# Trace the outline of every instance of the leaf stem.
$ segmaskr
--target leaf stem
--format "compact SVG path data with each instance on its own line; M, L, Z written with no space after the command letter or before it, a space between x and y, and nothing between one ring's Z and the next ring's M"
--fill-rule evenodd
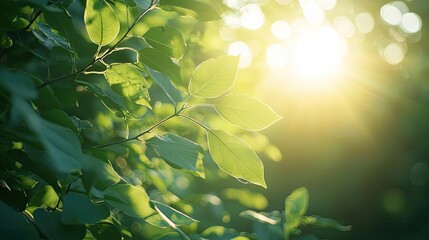
M127 30L123 36L111 47L100 56L98 57L94 57L94 59L87 65L81 69L76 72L67 74L47 81L37 86L38 89L42 88L48 85L70 77L76 76L81 73L85 71L101 60L115 50L115 49L128 35L135 26L153 7L156 1L152 1L149 7L140 14L139 16L131 25Z
M173 229L180 235L182 239L186 240L190 240L190 238L177 226L166 216L162 213L156 205L154 205L154 208L163 220Z

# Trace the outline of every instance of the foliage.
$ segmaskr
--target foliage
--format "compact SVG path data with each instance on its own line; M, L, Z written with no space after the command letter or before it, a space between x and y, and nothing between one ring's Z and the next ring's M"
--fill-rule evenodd
M201 60L196 42L199 33L192 30L204 21L219 20L221 12L229 10L219 1L193 0L188 2L168 0L155 1L143 0L106 1L102 0L72 1L19 1L9 0L2 3L0 15L2 41L0 74L1 128L1 182L2 236L15 239L90 239L193 238L228 239L234 237L260 238L265 232L254 234L242 233L219 226L202 229L197 228L199 219L194 219L192 203L201 203L201 197L176 196L174 184L192 177L202 178L217 171L210 164L215 163L219 169L242 182L255 184L266 188L262 161L248 143L239 137L244 132L234 127L258 132L282 118L266 104L254 97L232 93L239 59L233 56L222 56ZM297 213L288 209L301 201L307 202L307 195L296 197L295 191L287 201L285 215L244 212L243 217L262 222L263 226L287 239L290 233L296 233L299 226L308 222L331 225L326 220L304 217L306 206ZM213 121L231 122L222 129L217 129ZM196 19L182 18L182 14ZM278 232L279 227L286 230Z

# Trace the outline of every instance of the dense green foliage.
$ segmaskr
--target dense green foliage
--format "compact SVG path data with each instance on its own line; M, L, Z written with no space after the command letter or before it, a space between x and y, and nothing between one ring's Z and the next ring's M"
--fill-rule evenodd
M204 30L202 21L219 20L222 12L229 9L219 1L197 0L188 1L166 0L157 1L141 0L108 1L102 0L72 1L3 1L0 14L1 54L0 80L1 126L0 165L1 211L0 234L6 239L168 239L174 238L243 239L289 239L290 234L297 234L301 225L315 224L348 230L332 220L306 215L309 193L303 188L296 190L286 200L285 208L283 212L260 213L250 210L243 212L242 217L255 221L255 233L239 232L219 225L203 228L204 214L197 214L199 209L219 207L219 198L211 194L183 193L189 179L210 177L216 179L219 169L242 182L266 187L262 161L248 143L239 137L246 131L258 131L266 128L281 118L268 105L253 97L232 92L239 58L227 55L205 56L199 53L198 39ZM245 195L255 199L264 197L247 190L229 189L225 195L242 200ZM181 14L195 18L180 18ZM263 209L258 203L254 209Z

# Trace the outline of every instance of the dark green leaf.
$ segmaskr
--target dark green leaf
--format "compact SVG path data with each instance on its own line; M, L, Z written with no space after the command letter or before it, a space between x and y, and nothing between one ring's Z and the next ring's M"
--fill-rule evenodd
M34 212L34 216L35 222L40 231L49 239L74 240L80 240L84 238L86 231L85 225L65 225L60 222L61 213L56 211L50 212L46 210L39 208Z
M82 180L85 187L89 190L94 186L101 190L104 190L120 181L120 177L116 171L113 168L108 160L104 161L100 159L90 155L85 155L85 158L83 162L83 171Z
M178 59L179 59L184 55L186 45L181 32L174 28L167 26L163 27L154 27L148 30L143 36L148 43L153 47L160 50L169 56Z
M177 83L181 82L180 72L180 68L177 64L173 62L171 58L161 51L153 48L146 48L139 52L139 61L141 62L146 66L162 73L168 76L173 82Z
M102 222L89 226L88 227L88 228L92 235L98 240L121 240L121 234L117 227L113 224L108 222Z
M150 206L149 202L149 198L146 192L143 188L127 184L119 184L113 186L109 188L105 191L105 201L111 206L120 210L126 214L133 217L143 218L155 213L154 211Z
M195 171L198 171L197 166L196 168L198 158L201 157L203 151L201 147L197 144L185 138L169 133L165 133L160 136L156 136L150 139L146 140L146 143L157 151L161 157L174 167L179 168L187 169Z
M104 205L100 204L95 204L90 200L88 196L77 193L71 192L62 198L63 206L63 211L61 214L61 222L65 224L93 224L101 220L106 218L110 215L110 211L108 207Z
M40 239L39 234L35 226L27 219L23 215L19 213L14 209L0 200L0 233L2 239L22 239L35 240Z
M11 94L24 99L31 100L37 97L37 92L32 80L30 77L18 71L11 70L3 68L0 68L0 87L4 89Z
M52 31L50 26L49 25L36 22L37 28L38 26L39 31L37 31L33 30L33 34L39 39L44 46L51 50L52 50L53 47L60 47L68 51L73 51L73 50L67 40L53 32Z
M168 78L163 74L159 72L148 67L146 67L148 73L151 77L163 90L167 95L174 103L178 103L179 102L183 99L179 91L170 80L169 78Z
M264 169L261 161L254 151L248 144L241 139L219 130L208 130L207 133L209 149L211 155L218 167L235 178L241 179L261 186L265 188L267 187L264 179Z

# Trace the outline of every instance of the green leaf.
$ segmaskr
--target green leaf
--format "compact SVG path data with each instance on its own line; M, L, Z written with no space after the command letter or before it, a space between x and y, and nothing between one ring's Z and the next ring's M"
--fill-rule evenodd
M284 229L285 239L289 239L289 235L295 231L299 227L301 223L301 219L306 212L308 207L309 196L308 189L302 187L295 190L286 198L285 203L285 220Z
M268 206L268 202L265 196L260 193L250 191L250 190L243 188L244 189L228 188L223 191L223 195L224 195L226 200L227 199L236 200L240 202L240 204L246 207L260 210L264 209Z
M180 93L180 92L174 85L169 78L168 78L163 74L159 72L148 67L146 67L148 73L151 77L162 89L173 102L176 103L180 102L183 99Z
M88 228L92 235L98 240L121 240L121 234L119 230L114 224L107 222L102 222L89 226L88 227Z
M33 223L32 223L21 214L11 207L0 200L0 232L2 239L39 239L39 234L36 228Z
M94 186L101 190L104 190L113 185L119 182L121 178L118 174L113 168L109 161L106 159L104 161L94 156L89 155L85 155L83 163L83 169L82 180L84 185L87 190L90 190Z
M53 187L49 185L46 185L42 187L44 188L38 189L35 193L31 198L29 204L31 206L43 207L48 208L54 208L58 205L59 198Z
M242 128L246 130L255 131L263 130L271 125L277 121L281 119L281 116L274 112L271 107L259 100L250 96L244 95L236 95L232 94L222 98L214 104L216 111L225 119L229 122Z
M180 31L172 27L165 26L163 27L154 27L148 30L143 36L147 42L153 47L163 52L169 56L174 58L179 59L183 56L186 47L184 39Z
M198 171L197 166L196 168L198 157L202 154L203 150L198 144L187 139L170 133L165 133L160 136L156 136L150 139L146 140L146 144L155 149L163 159L167 161L167 163L176 168L182 169L187 169L195 171Z
M198 221L175 209L167 205L160 202L154 201L150 201L158 208L161 213L165 215L172 223L177 226L188 225ZM162 219L160 215L156 214L151 216L144 220L147 222L157 227L162 228L169 227L170 225Z
M179 83L181 82L180 71L180 67L172 61L173 60L163 52L159 50L152 48L146 48L139 52L139 61L143 63L146 66L162 73L166 75L174 82Z
M203 231L201 234L202 237L212 240L230 240L236 237L240 237L240 233L233 229L226 228L222 226L211 226Z
M219 168L232 176L266 188L267 187L264 178L264 171L262 162L251 147L243 140L220 130L208 130L207 133L209 149L211 156Z
M104 199L108 204L130 216L134 217L143 218L155 213L154 211L150 206L149 202L149 198L146 192L143 188L127 184L119 184L111 187L106 190Z
M351 230L351 226L350 225L346 226L343 225L336 221L336 220L328 218L324 218L319 216L313 215L315 216L310 216L306 218L309 218L310 222L309 224L314 224L314 225L326 228L332 228L341 231L349 231Z
M30 77L18 71L6 69L4 68L0 68L0 88L4 89L11 94L24 99L29 100L35 99L37 96L37 92L32 80Z
M120 94L130 100L137 103L141 103L140 99L145 102L149 101L148 85L145 79L142 75L137 68L130 64L116 64L109 67L104 74L106 78L111 85L119 84L121 92Z
M216 4L212 3L214 0L185 0L187 1L179 0L160 0L159 3L163 9L172 11L176 11L185 15L191 16L201 21L213 21L220 20L222 11Z
M52 31L50 26L49 25L36 22L36 24L39 30L39 32L33 30L33 34L40 40L43 45L49 49L53 49L52 48L57 46L62 48L70 52L74 51L73 50L70 45L65 38L62 37L53 32Z
M110 216L110 211L108 207L104 205L100 204L95 204L90 200L88 196L74 192L70 192L62 198L63 206L63 211L61 214L61 222L65 224L93 224L97 222Z
M120 28L120 23L115 13L109 4L103 0L87 0L84 15L84 20L86 29L90 38L92 42L100 46L106 45L113 41L117 36L119 32Z
M49 239L75 240L80 240L84 238L86 231L85 225L65 225L60 222L61 213L56 211L50 212L44 209L39 208L34 212L34 216L35 222L40 231Z
M308 207L309 195L308 191L305 187L301 187L301 188L296 189L286 198L285 203L285 212L286 216L303 216L306 212Z
M233 87L234 81L236 75L238 64L239 57L231 56L226 55L215 59L210 59L201 63L194 71L189 84L189 90L190 94L198 97L207 98L214 98L224 94Z
M151 6L151 2L154 0L134 0L134 1L137 5L138 6L143 9L147 9Z

